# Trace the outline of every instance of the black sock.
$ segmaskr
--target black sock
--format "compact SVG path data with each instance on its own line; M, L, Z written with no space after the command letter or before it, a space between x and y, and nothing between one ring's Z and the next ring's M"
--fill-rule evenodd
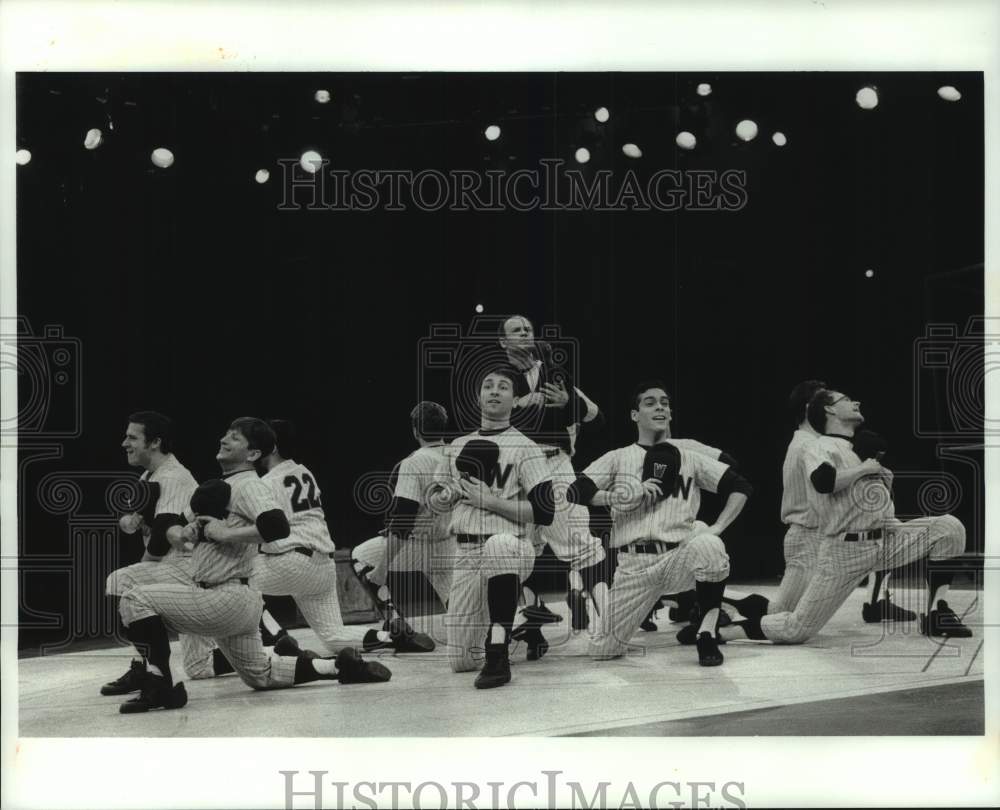
M389 597L387 603L387 611L390 615L390 619L394 615L402 618L403 615L400 609L400 605L413 605L413 596L406 587L405 572L389 571L387 574L386 583L389 593Z
M297 657L293 682L296 684L311 682L319 679L319 675L313 666L310 659L304 656Z
M721 609L722 598L725 587L725 581L719 582L710 582L696 581L696 585L695 592L700 611L700 617L705 617L710 610L718 608ZM714 636L718 626L718 616L717 614L715 625L710 631Z
M521 583L521 587L530 589L534 597L536 604L543 604L543 603L539 595L538 582L538 577L535 569L534 568L528 578Z
M235 671L234 668L219 648L213 649L213 671L216 676L230 673Z
M169 640L166 629L160 617L155 615L133 622L127 629L128 637L135 645L140 654L152 665L159 669L169 685L173 684L169 665L170 653Z
M954 575L954 562L950 560L937 561L928 559L925 574L928 590L928 601L927 614L937 609L937 602L940 598L938 594L942 587L947 588L952 582Z
M514 574L504 574L491 577L488 581L487 590L489 613L491 624L496 624L503 627L508 638L511 631L517 608L520 585L518 576Z
M877 571L873 573L873 577L870 604L875 605L879 599L882 586L884 581L888 579L888 574L883 571Z
M733 622L732 626L737 627L742 627L748 639L755 640L766 640L767 637L762 630L759 619L747 619Z

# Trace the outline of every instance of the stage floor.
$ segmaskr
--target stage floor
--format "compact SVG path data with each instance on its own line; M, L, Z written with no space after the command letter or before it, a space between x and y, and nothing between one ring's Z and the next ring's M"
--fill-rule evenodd
M524 644L513 648L511 684L496 690L475 690L475 672L453 674L442 651L418 655L376 654L394 673L388 684L342 686L333 682L319 682L284 690L254 692L234 676L186 682L190 701L184 709L125 716L117 711L124 697L101 697L100 685L127 669L131 651L120 647L27 658L18 661L20 737L350 737L553 736L572 735L659 736L984 734L981 594L971 590L953 590L948 601L973 629L974 637L939 643L919 635L916 622L894 625L864 625L860 613L866 592L858 588L819 636L803 646L780 646L756 642L731 643L722 647L726 661L720 668L700 668L694 648L679 646L665 610L660 612L659 632L636 634L637 655L597 663L586 657L587 633L572 634L568 619L545 628L552 647L542 661L526 662ZM412 619L414 625L443 638L443 615ZM893 594L898 603L918 610L923 594L900 589ZM306 648L315 637L305 628L293 633ZM184 679L174 643L174 679ZM553 595L549 606L566 615L566 605ZM752 588L771 594L774 587Z

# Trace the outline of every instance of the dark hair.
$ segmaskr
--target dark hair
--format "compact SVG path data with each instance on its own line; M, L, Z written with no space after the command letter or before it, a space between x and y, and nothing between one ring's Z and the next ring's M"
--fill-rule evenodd
M806 416L806 408L813 396L818 390L827 388L826 383L820 380L810 379L798 383L792 390L789 396L788 403L789 411L795 423L800 423Z
M448 415L446 409L438 403L429 401L420 401L410 412L411 424L417 435L422 437L429 436L440 436L447 429Z
M156 439L160 439L160 451L164 453L171 452L174 429L172 420L164 414L154 411L138 411L128 415L128 422L142 425L146 443L149 444Z
M497 364L486 369L479 379L479 388L482 389L482 384L486 377L494 374L503 376L509 379L512 384L516 384L520 372L508 364Z
M833 403L833 394L829 389L821 388L814 393L806 408L806 415L809 423L816 432L822 434L826 432L826 416L825 408Z
M654 388L660 388L669 396L666 385L662 380L656 379L641 381L633 390L631 398L633 410L638 410L639 406L639 402L642 394L647 391Z
M293 421L281 418L265 419L267 425L271 428L275 436L275 448L282 457L287 459L297 457L298 441L296 426Z
M241 417L236 419L230 424L229 429L236 431L247 439L249 449L260 451L262 457L269 455L273 452L276 444L276 438L274 430L263 420L252 417Z

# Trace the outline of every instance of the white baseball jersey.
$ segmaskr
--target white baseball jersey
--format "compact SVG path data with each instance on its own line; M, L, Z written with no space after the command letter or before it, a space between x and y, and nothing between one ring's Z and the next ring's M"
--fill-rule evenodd
M457 488L462 477L456 464L460 457L474 453L487 467L480 478L494 496L512 501L525 498L535 486L550 479L545 457L538 445L514 427L498 430L480 430L454 440L444 451L444 456L433 480ZM520 536L525 532L525 526L514 522L498 514L477 508L461 501L453 506L449 528L450 533L488 535L507 533Z
M650 506L643 504L633 508L623 508L612 503L611 514L613 523L610 543L611 547L620 547L638 540L659 540L669 542L681 542L689 537L700 506L700 490L716 492L719 482L729 466L700 453L691 452L679 447L680 468L671 496L660 499ZM646 448L636 443L604 454L585 469L583 474L592 480L599 490L606 490L619 494L624 501L640 491Z
M182 465L173 454L169 453L157 469L151 473L146 469L138 480L158 484L160 488L157 502L154 509L154 515L167 514L183 515L193 493L197 486L197 482L187 468ZM150 542L151 527L143 522L141 529L145 545ZM190 552L171 547L169 554L180 556L190 556Z
M333 553L336 547L331 538L322 505L321 492L315 477L305 466L289 459L281 462L261 477L261 481L265 482L271 489L274 497L285 513L291 529L289 537L261 544L260 551L266 554L281 554L295 547L303 547L326 553Z
M693 439L677 438L670 437L666 441L680 449L702 454L714 460L718 460L722 454L722 450L703 443Z
M787 449L782 468L782 476L783 488L780 511L781 521L789 525L793 524L812 529L817 527L818 519L810 506L809 492L812 488L805 471L804 448L819 437L814 431L799 428L795 431Z
M818 493L810 482L808 493L809 502L818 520L818 528L824 535L835 536L849 532L861 532L882 527L887 520L894 517L894 506L890 492L881 475L874 474L858 479L853 485L831 493ZM838 470L859 466L862 462L853 449L850 438L841 436L824 435L807 444L803 450L805 474L808 478L825 462Z
M238 578L250 578L253 557L257 552L257 545L249 543L222 543L207 541L198 543L193 551L192 568L192 579L196 582L217 583ZM231 486L231 494L228 506L229 513L225 521L227 527L237 528L255 525L258 516L267 511L282 509L270 487L260 479L254 470L245 470L222 477ZM189 507L186 513L189 520L194 519Z
M448 527L451 517L447 511L433 511L429 505L429 495L432 490L435 474L444 461L446 447L442 445L420 447L400 462L395 471L394 496L398 498L404 498L420 504L414 523L413 539L433 542L449 537Z

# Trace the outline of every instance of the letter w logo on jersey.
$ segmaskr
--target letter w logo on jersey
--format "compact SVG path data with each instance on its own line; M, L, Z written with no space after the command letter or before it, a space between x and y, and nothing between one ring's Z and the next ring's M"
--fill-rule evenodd
M502 470L499 462L500 448L496 443L482 439L473 439L465 443L455 462L456 468L460 474L474 477L483 482L492 488L504 488L512 470L512 465L504 465Z
M655 477L662 480L668 469L668 465L660 463L653 463L654 478Z

